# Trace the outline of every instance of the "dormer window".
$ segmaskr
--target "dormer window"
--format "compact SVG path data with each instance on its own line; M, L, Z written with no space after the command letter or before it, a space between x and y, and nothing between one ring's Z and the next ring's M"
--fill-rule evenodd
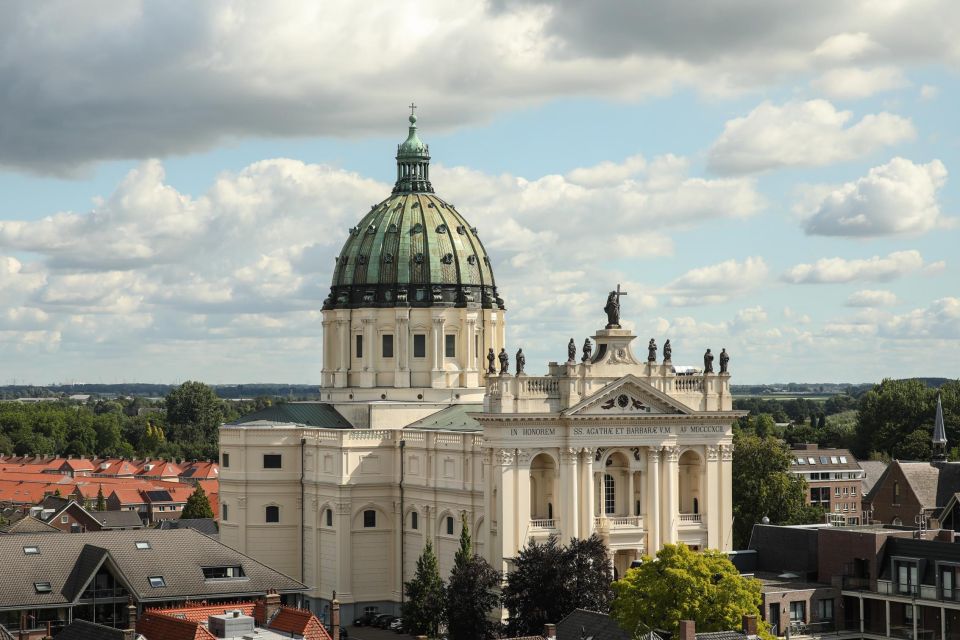
M36 593L40 594L51 593L52 591L52 587L50 582L35 582L34 585Z

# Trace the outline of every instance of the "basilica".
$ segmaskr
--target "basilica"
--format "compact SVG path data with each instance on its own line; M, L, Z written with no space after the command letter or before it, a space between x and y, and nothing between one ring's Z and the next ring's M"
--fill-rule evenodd
M411 115L408 137L397 149L397 177L393 192L350 228L334 269L329 297L323 301L322 401L278 404L220 428L221 542L309 585L309 608L323 616L335 592L348 617L371 610L394 611L427 539L434 544L444 578L451 569L463 518L472 531L476 551L504 572L527 541L599 535L608 547L617 573L668 543L683 543L694 549L732 547L732 424L743 412L733 411L726 353L715 374L709 349L702 368L674 367L668 340L660 357L655 339L637 348L634 335L620 325L620 288L608 295L605 319L597 302L598 329L580 350L571 339L565 361L548 363L545 374L528 375L523 352L512 355L506 343L506 304L497 288L491 261L481 241L481 233L450 203L436 195L430 180L429 149L419 138L415 116Z

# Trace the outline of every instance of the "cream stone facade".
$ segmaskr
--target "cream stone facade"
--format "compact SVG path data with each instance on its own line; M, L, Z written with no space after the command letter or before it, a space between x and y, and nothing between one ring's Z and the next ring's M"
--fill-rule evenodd
M320 402L280 404L220 428L221 541L309 585L308 604L322 617L335 591L347 617L371 607L394 611L427 539L433 541L444 577L450 573L463 517L472 529L476 551L505 572L527 541L599 535L609 547L617 573L667 543L684 542L692 547L730 549L732 519L731 476L733 412L728 372L681 375L671 362L634 356L632 335L614 318L592 336L593 353L548 365L546 375L495 372L486 358L506 347L505 309L477 233L452 206L433 195L428 169L429 156L411 117L410 136L398 150L398 180L392 196L374 207L348 235L323 312L323 382Z

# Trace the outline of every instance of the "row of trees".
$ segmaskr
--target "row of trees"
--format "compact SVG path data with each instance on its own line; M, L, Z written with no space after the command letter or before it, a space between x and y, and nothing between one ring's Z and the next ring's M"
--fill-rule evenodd
M761 601L760 582L741 576L724 553L716 551L694 552L684 545L666 545L655 558L645 557L638 568L628 570L623 578L611 583L612 566L604 543L597 535L585 540L574 538L564 547L555 536L542 543L531 542L516 556L515 567L501 586L500 574L482 558L471 554L469 531L464 521L460 545L447 585L440 577L436 555L429 541L418 561L415 577L404 585L406 597L403 607L404 630L412 635L441 636L445 630L450 640L483 640L498 636L502 630L509 637L541 635L545 623L557 623L577 608L610 613L622 628L632 632L659 629L676 633L681 619L694 620L700 632L738 629L743 615L757 615ZM490 612L500 604L509 611L505 630L490 620ZM769 639L769 632L764 626L760 633Z
M213 459L217 457L218 443L217 430L221 424L270 404L273 400L266 398L243 402L227 402L217 397L212 388L202 383L190 381L176 387L161 402L152 402L143 398L107 400L93 400L86 404L63 402L22 403L14 402L0 402L0 453L22 455L95 455L109 457L161 457L169 459Z

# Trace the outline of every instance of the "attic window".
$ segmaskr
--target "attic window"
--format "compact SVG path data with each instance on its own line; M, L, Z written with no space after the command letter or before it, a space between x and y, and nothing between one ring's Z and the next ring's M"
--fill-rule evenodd
M839 459L842 464L846 464L847 463L847 459L846 456L840 456Z
M34 585L36 593L40 594L52 592L52 587L50 582L35 582Z
M151 549L151 545L149 541L136 541L135 543L136 549L140 550L144 550Z
M24 555L36 555L40 554L39 548L36 546L24 546L23 551Z
M234 566L203 567L204 580L230 579L244 578L245 574L242 566L238 565Z
M166 587L165 580L163 576L151 576L147 578L151 587L155 588L159 588Z

